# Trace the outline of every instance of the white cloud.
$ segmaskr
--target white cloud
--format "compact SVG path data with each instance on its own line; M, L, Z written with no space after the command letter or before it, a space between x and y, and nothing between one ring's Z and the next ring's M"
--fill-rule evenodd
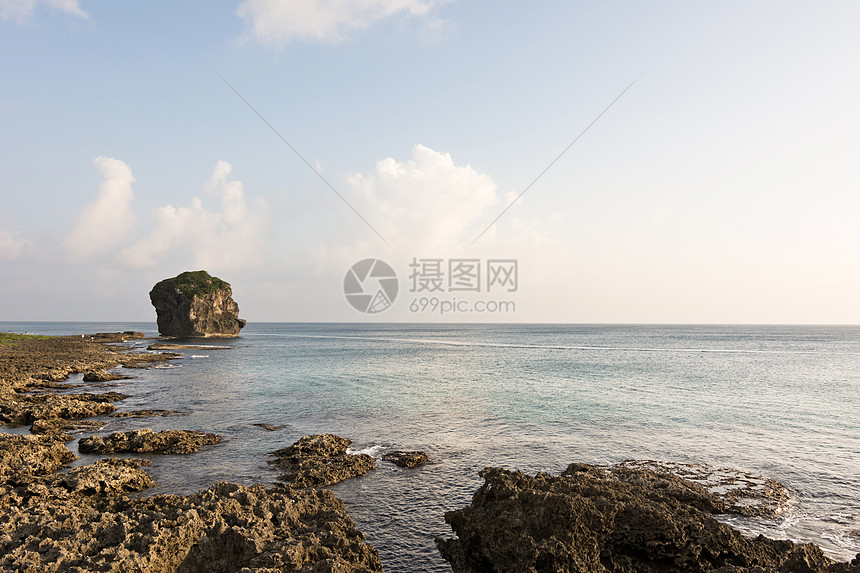
M88 18L87 13L81 9L78 0L0 0L0 17L4 20L13 20L20 24L30 18L34 13L37 5L43 5L51 9L82 18Z
M156 227L152 233L122 251L119 258L124 265L136 268L151 268L166 259L180 258L182 263L211 270L232 270L257 266L263 259L265 244L265 235L268 225L268 207L262 199L256 198L249 206L241 182L227 179L232 169L231 164L219 160L205 188L208 193L220 199L221 207L219 212L207 210L201 198L193 197L187 206L176 207L169 205L157 208L154 212Z
M336 41L342 39L350 32L366 29L379 20L397 15L426 16L435 4L440 4L439 0L243 0L236 13L250 25L251 36L265 44L281 46L295 40L304 41Z
M16 238L14 233L8 231L0 230L0 260L14 260L18 258L22 252L25 245L26 244L24 240Z
M133 197L133 191L131 185L134 180L131 169L125 162L114 158L98 157L92 162L105 179L99 186L99 194L95 202L83 208L77 218L76 228L66 237L65 247L72 261L80 262L110 250L124 237L134 224L134 218L129 207Z
M414 145L411 160L398 161L390 157L377 162L375 171L369 175L357 174L350 176L349 182L359 199L368 219L395 249L408 251L414 255L422 253L440 256L440 252L450 253L468 245L477 233L476 224L491 220L490 208L501 205L495 191L497 186L489 175L480 173L469 165L457 166L450 154L436 151L422 145Z
M400 279L401 294L393 309L384 316L384 320L461 320L478 319L475 315L453 315L413 314L408 303L417 295L409 293L412 259L441 259L443 266L454 258L474 258L484 262L492 258L519 260L522 292L493 294L525 304L530 311L552 304L541 296L539 288L547 289L564 301L582 266L576 263L575 250L565 246L555 235L562 223L561 215L553 214L543 218L519 216L519 204L506 214L472 247L471 242L504 209L503 194L491 176L467 164L459 163L448 153L437 151L422 145L415 145L408 160L389 157L377 161L374 169L349 176L344 195L392 247L388 249L359 218L345 208L338 208L339 220L328 228L338 229L325 235L325 243L307 252L307 259L289 262L305 264L310 271L292 292L293 315L305 320L341 320L351 309L342 294L344 273L357 260L378 256L393 266ZM480 293L451 293L450 297L462 300L491 296L484 291ZM526 317L481 315L482 320L512 320Z

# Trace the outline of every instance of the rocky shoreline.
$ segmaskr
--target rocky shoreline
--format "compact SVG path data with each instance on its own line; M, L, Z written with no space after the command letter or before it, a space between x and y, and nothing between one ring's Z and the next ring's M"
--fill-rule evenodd
M138 368L178 357L174 354L129 353L100 343L143 337L135 332L118 334L40 339L20 337L11 344L0 344L0 424L11 426L31 425L31 435L0 434L0 570L21 572L92 571L156 573L314 571L382 572L378 552L369 544L346 513L343 503L325 489L302 489L290 484L246 487L223 481L192 495L131 496L156 484L144 468L149 462L137 459L107 458L63 472L61 468L78 457L65 446L75 432L98 429L102 423L83 419L115 412L113 403L127 397L113 392L60 394L71 386L62 382L72 373L103 372L115 367ZM158 431L139 430L83 439L79 444L80 452L188 454L220 440L215 434L186 430ZM138 416L171 414L156 410L132 412Z
M112 367L143 368L180 356L173 353L134 353L106 344L143 336L138 333L114 333L80 337L20 338L0 346L0 425L30 427L30 434L0 434L0 570L25 572L86 571L195 572L382 572L381 558L348 516L343 503L324 487L375 470L375 458L349 452L350 440L330 434L307 436L273 453L269 463L281 470L281 484L244 486L223 481L193 495L134 496L155 485L143 459L105 457L94 463L64 470L77 457L66 445L76 433L98 431L104 423L86 418L105 415L160 416L182 413L152 409L118 413L115 404L128 396L115 392L68 392L75 386L64 382L71 373L84 373L95 381L118 379ZM485 481L468 507L444 515L457 537L436 540L438 549L456 573L503 571L659 572L751 572L860 573L860 555L850 563L833 563L816 545L747 537L714 519L715 514L767 515L778 512L788 497L780 483L748 474L685 464L633 461L609 467L572 464L560 475L529 475L491 467L480 473ZM188 455L221 440L216 434L181 429L158 432L146 429L80 439L80 452ZM396 451L382 459L407 469L428 462L426 453Z
M757 508L747 512L728 491L713 492L699 483L656 468L647 469L628 463L608 467L574 463L558 476L540 473L534 476L498 468L488 468L480 472L485 481L467 507L444 515L458 537L436 540L437 547L456 573L472 573L496 571L547 571L669 573L695 572L700 573L860 573L860 554L850 563L834 563L815 544L770 539L763 536L748 538L713 517L726 512L759 515ZM773 500L780 493L763 488L756 491L766 500Z

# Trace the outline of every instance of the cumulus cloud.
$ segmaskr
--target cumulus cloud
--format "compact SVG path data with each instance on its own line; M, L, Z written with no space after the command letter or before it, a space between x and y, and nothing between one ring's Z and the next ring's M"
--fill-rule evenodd
M47 7L52 10L61 12L82 18L88 18L87 13L81 9L78 0L0 0L0 17L4 20L12 20L20 24L30 18L34 13L37 5L42 5Z
M206 208L201 198L193 196L188 205L177 207L170 205L157 208L154 213L156 228L152 233L120 252L120 262L129 267L140 268L152 267L168 258L182 258L196 267L212 269L230 270L253 267L261 262L264 256L265 234L268 224L267 204L258 197L249 204L245 196L242 182L227 179L233 167L227 161L219 161L205 187L206 193L220 199L220 211L212 211Z
M412 277L414 259L438 259L443 275L450 272L448 265L456 258L481 260L482 288L486 288L487 261L491 259L512 259L518 261L519 280L517 295L500 292L492 294L529 304L528 310L533 313L540 306L549 313L540 315L542 320L550 320L557 308L545 308L553 304L541 294L551 292L556 301L568 301L570 290L582 268L575 251L554 237L562 223L560 215L551 214L545 217L524 217L516 205L473 246L474 239L501 211L508 202L501 200L505 195L491 176L447 153L416 144L408 158L388 157L377 161L374 167L348 177L344 195L392 247L388 248L348 209L339 209L338 232L326 233L325 242L308 253L308 268L314 271L302 287L292 291L293 303L304 320L341 320L340 310L351 310L342 293L344 274L356 261L377 256L392 265L400 280L401 293L393 309L385 315L385 320L512 320L512 315L440 315L412 312L410 303L417 295ZM446 284L437 296L454 297L461 301L489 297L488 291L472 292L445 292Z
M248 23L251 37L265 44L281 46L293 41L336 41L342 39L350 32L366 29L379 20L397 15L426 16L435 4L439 4L441 0L304 0L300 1L280 0L243 0L236 13Z
M135 223L130 206L133 196L132 183L134 179L130 166L117 158L99 157L92 163L104 178L99 187L99 193L95 202L83 208L78 215L75 229L66 237L65 248L72 261L78 262L86 260L109 250L122 240Z
M379 232L397 249L408 249L412 252L431 253L463 248L474 238L476 223L486 218L490 207L498 206L497 186L490 176L479 172L469 165L457 165L449 153L439 152L419 144L413 147L411 160L399 161L390 157L377 162L375 170L369 174L354 174L349 177L349 183L368 215L368 219L377 224Z
M8 231L0 230L0 260L7 260L9 261L17 259L21 254L25 245L25 241L16 237L14 233Z

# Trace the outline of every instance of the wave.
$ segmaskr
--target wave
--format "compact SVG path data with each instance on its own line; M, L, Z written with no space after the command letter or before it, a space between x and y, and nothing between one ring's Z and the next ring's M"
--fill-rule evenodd
M347 453L352 455L365 454L370 456L376 459L381 459L383 450L386 448L381 445L374 445L369 447L361 449L355 450L351 448L347 448Z
M477 342L405 338L367 337L359 336L335 335L302 335L285 334L281 336L295 338L358 340L376 342L388 342L441 345L464 347L508 348L521 349L562 350L603 351L650 352L679 353L753 354L778 355L787 355L860 356L860 352L829 352L794 350L721 349L717 348L646 347L602 346L580 345L539 345Z

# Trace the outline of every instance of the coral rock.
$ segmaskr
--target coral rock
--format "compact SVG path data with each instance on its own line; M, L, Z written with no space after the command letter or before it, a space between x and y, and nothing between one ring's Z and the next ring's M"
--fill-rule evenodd
M428 456L425 452L419 451L395 451L384 454L382 459L385 461L391 462L403 468L414 468L422 466L430 460Z
M215 444L220 442L221 438L215 434L188 430L170 430L157 433L150 429L141 429L115 433L105 436L95 436L80 440L78 446L81 453L109 454L116 453L146 453L169 454L185 454L197 452L202 446Z
M321 487L337 483L349 478L366 475L369 471L375 469L375 460L367 454L348 454L347 449L352 442L345 438L331 434L305 436L289 447L272 452L278 459L269 462L285 472L279 478L297 487Z
M783 571L824 573L838 567L814 545L772 540L762 536L751 539L713 518L709 512L723 504L719 499L711 501L707 491L692 483L685 487L669 477L645 470L601 467L573 464L560 477L540 473L533 477L499 468L487 468L481 474L486 483L477 490L469 507L444 514L445 518L457 535L457 539L437 539L437 547L456 573L494 571L548 571L669 573L723 571Z
M128 376L103 370L87 371L83 376L83 382L103 382L127 379L131 378Z

